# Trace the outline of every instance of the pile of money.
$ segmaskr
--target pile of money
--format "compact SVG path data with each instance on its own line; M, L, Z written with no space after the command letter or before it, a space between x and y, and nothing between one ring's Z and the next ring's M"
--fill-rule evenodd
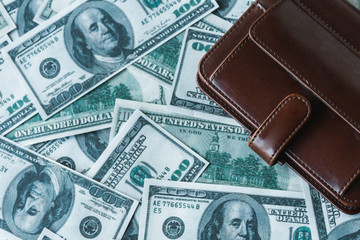
M249 132L230 117L197 87L195 79L199 61L254 1L244 0L14 0L0 0L0 135L0 240L20 239L39 240L81 239L164 240L170 239L227 240L236 239L259 240L331 240L360 239L360 215L349 216L341 212L301 179L287 166L269 166L247 146ZM359 0L348 0L356 7L360 7Z

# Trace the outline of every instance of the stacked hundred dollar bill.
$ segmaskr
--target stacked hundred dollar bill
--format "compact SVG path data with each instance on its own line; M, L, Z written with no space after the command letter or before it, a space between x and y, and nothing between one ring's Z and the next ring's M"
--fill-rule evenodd
M254 1L245 0L0 0L0 135L0 239L56 240L61 239L121 239L126 240L141 239L228 240L237 239L258 240L337 239L360 239L360 215L350 216L342 213L303 181L286 166L270 167L247 147L249 132L232 119L197 87L195 81L198 62ZM349 0L355 7L360 7L359 0Z

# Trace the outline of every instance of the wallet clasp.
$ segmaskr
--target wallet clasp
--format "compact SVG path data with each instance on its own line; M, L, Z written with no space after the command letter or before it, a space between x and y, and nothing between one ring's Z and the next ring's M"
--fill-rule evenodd
M278 105L258 128L256 131L251 134L248 145L253 150L271 166L275 165L277 161L277 158L287 144L296 134L308 119L311 112L311 106L308 100L304 97L298 94L291 94L284 98Z

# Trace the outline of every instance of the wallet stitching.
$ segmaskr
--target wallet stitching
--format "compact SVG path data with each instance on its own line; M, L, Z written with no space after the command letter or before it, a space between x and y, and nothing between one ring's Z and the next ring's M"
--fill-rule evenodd
M261 126L261 127L252 138L250 143L249 144L250 147L259 134L260 135L262 131L266 128L268 124L270 124L275 117L286 104L291 100L296 99L300 100L305 103L305 104L307 108L306 116L304 118L294 129L275 151L270 157L269 162L272 165L274 159L273 159L283 147L289 140L298 130L308 118L309 117L310 109L309 103L307 102L303 99L297 96L292 96L284 101L266 122L265 124Z
M326 27L336 35L350 47L354 51L358 53L360 53L360 51L352 44L348 41L336 31L326 22L320 17L308 6L304 3L302 1L298 0L298 1L304 8L308 10L310 15L317 19L319 21Z
M220 89L214 84L210 80L209 85L210 85L218 91L226 100L230 102L241 112L253 121L259 125L259 123L248 113L231 99ZM218 75L225 66L244 45L249 39L250 38L246 38L237 48L226 60L223 64L214 74L212 78L213 79Z
M325 190L325 191L321 193L326 196L330 199L331 199L335 202L342 206L343 208L351 210L354 209L359 209L359 207L355 206L349 206L345 205L339 201L339 200L332 195L330 194ZM319 189L324 189L320 184L313 179L311 178L306 179ZM287 150L288 154L295 158L299 159L294 153L289 150ZM343 199L348 201L349 202L354 202L354 201L346 199L348 198L343 197ZM304 166L305 168L307 167L305 166ZM304 171L302 170L301 170L302 172ZM356 199L355 202L357 202ZM330 185L329 187L331 188Z
M271 9L264 15L263 15L261 19L256 22L251 30L253 35L258 42L269 51L273 54L284 64L289 68L298 76L310 86L322 97L328 101L334 108L340 112L352 123L358 128L360 128L360 125L358 124L352 119L344 112L340 109L328 98L313 85L308 81L292 67L282 58L277 54L263 42L259 39L259 38L255 33L255 29L259 23L260 23L275 9L285 2L283 0L282 2ZM331 189L339 196L341 195L332 187L327 183L317 174L298 157L294 154L293 154L299 162L317 177L320 181ZM346 188L348 187L348 186L357 175L360 171L360 169L358 169L353 176L349 179L345 185L341 188L340 193ZM356 200L351 200L344 197L341 197L349 202L359 202Z
M323 98L333 107L342 114L343 118L344 117L353 124L354 124L357 129L360 129L360 125L341 109L332 101L326 96L317 88L307 80L295 69L290 65L282 58L277 54L269 47L262 41L258 37L255 32L255 29L259 23L260 23L275 9L282 4L278 4L267 12L261 19L254 24L252 30L251 30L253 35L258 42L259 43L270 52L276 56L285 66L289 68L299 77L318 94ZM284 3L284 1L281 2Z
M343 199L349 202L358 202L358 200L351 200L343 196L341 197L341 195L330 185L321 177L313 170L304 162L294 153L290 150L288 148L287 152L291 153L292 156L295 157L298 162L309 171L318 178L319 182L320 181L334 192L337 196L342 198ZM360 170L358 170L350 180L349 182L353 179ZM320 186L319 184L318 186Z
M204 59L202 63L201 68L203 74L207 79L208 77L208 76L204 70L205 64L209 58L214 53L217 48L221 46L226 39L230 36L232 32L236 30L238 28L239 24L241 24L252 11L253 10L257 7L259 8L257 4L248 9L247 13L241 17L237 23L225 34L223 38L219 40L217 44L212 48L208 54Z
M358 169L349 180L344 186L341 190L340 193L342 194L345 189L351 185L351 182L357 177L360 172L360 169Z
M231 108L227 107L225 102L220 98L216 95L212 93L207 85L203 85L201 86L209 91L208 94L216 100L224 104L224 106L222 107L224 107L235 116L236 116L241 119L243 119L243 118L239 113L235 111ZM250 129L252 126L246 121L241 122L245 125Z

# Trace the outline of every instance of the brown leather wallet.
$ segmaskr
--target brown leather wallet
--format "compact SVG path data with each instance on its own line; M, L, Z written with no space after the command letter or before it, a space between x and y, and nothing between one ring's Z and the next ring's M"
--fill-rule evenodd
M271 165L285 163L300 175L343 212L353 214L360 212L360 113L358 104L360 104L360 12L345 0L257 0L201 60L198 73L198 84L204 92L251 132L249 146Z

